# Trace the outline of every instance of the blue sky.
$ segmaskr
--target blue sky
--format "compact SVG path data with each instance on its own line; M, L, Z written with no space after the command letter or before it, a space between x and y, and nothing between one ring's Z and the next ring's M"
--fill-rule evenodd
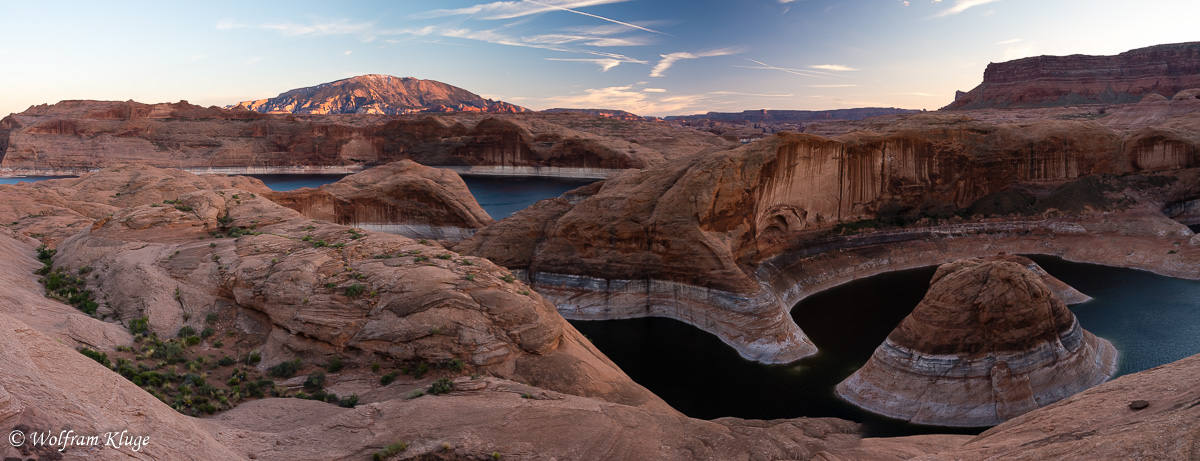
M329 2L17 2L0 0L4 40L0 42L0 114L21 111L31 105L70 99L134 100L147 103L184 100L203 105L222 105L274 96L286 90L371 73L437 80L529 108L590 107L622 109L647 116L755 109L825 109L872 106L935 109L952 101L955 90L969 90L979 83L986 63L1045 54L1112 54L1149 45L1200 40L1194 21L1200 14L1200 1L1023 0L693 0L385 1L336 4Z

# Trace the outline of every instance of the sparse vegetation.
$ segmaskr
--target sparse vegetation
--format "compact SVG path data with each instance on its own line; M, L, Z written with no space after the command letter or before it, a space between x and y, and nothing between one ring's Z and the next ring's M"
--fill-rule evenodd
M374 453L373 458L374 461L380 461L404 451L407 449L407 444L403 442L396 442L389 445L382 450Z
M383 375L380 379L380 384L385 386L390 384L398 377L398 372L393 371Z
M366 288L366 286L361 284L353 284L346 288L345 293L346 296L352 299L357 298L362 295Z
M289 378L295 375L301 367L301 360L297 358L293 360L282 362L268 369L268 375L275 377L285 378Z
M453 389L453 384L449 377L441 377L436 380L427 390L429 394L438 395L448 393Z

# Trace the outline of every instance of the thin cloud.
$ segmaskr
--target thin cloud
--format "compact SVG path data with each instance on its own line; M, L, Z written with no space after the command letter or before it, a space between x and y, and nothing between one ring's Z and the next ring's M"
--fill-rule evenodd
M936 14L933 18L940 18L948 16L960 14L970 8L987 4L992 3L999 0L956 0L955 5ZM940 0L937 0L933 3L940 3Z
M944 95L935 94L920 92L905 92L901 93L889 93L892 95L904 95L911 96L932 97L943 97Z
M563 8L580 8L599 5L625 2L630 0L576 0L570 1L554 0L547 3L528 1L501 1L479 4L463 8L449 9L439 9L413 15L414 18L433 18L450 16L469 15L481 19L509 19L553 11L556 7Z
M263 59L260 57L253 57L245 62L245 65L252 65L261 61Z
M239 23L232 20L227 19L225 20L221 20L216 23L215 28L218 30L230 30L230 29L246 27L246 24Z
M668 90L660 88L646 88L642 89L643 92L652 93L664 93L668 91Z
M743 59L760 65L762 67L746 66L735 66L735 67L755 69L761 69L776 70L797 75L815 78L829 78L827 75L822 72L810 71L798 69L776 67L750 58L740 57Z
M668 36L672 36L670 34L629 23L620 21L613 19L560 6L543 3L530 0L525 1L546 6L556 9L594 18L599 19L613 23L644 31Z
M1015 39L1002 40L1004 41L997 42L993 45L1000 46L1007 45L1017 43L1022 41L1024 39L1020 38L1013 38Z
M815 69L834 71L857 71L861 69L852 68L847 66L835 64L824 64L820 65L812 65L808 67Z
M729 91L714 91L709 93L709 94L721 96L733 95L738 96L757 97L764 98L777 98L792 97L795 95L790 93L786 94L771 94L749 93Z
M729 49L720 49L700 53L678 52L671 53L664 55L660 55L661 59L653 68L649 76L652 77L662 77L667 70L680 60L689 59L697 59L703 57L707 57L727 55L733 54L733 51Z
M573 62L586 62L596 64L600 66L603 73L623 63L632 63L647 64L647 61L633 60L621 60L613 58L544 58L548 61Z
M858 87L858 84L813 84L808 87L817 88L841 88Z
M551 107L580 107L624 110L636 114L661 114L681 111L685 109L697 110L711 103L704 100L707 95L701 94L668 96L661 92L647 91L651 88L639 90L635 85L627 85L594 89L585 89L582 93L542 99L543 103Z
M642 46L651 44L655 41L649 37L612 37L580 35L560 34L544 34L538 35L521 37L522 42L557 45L574 43L578 43L589 46L602 47L635 46Z
M352 23L345 19L308 24L299 24L287 22L283 23L268 23L257 26L262 29L273 30L285 35L291 36L312 35L316 36L368 34L375 30L372 22Z

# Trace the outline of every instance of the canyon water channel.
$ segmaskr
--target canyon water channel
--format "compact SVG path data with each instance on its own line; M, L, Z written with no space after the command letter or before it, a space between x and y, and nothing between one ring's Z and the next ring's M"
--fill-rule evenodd
M793 307L792 316L821 351L816 355L788 365L765 365L744 359L713 335L678 321L660 318L570 322L631 377L688 416L709 419L729 416L753 419L808 417L837 417L862 423L868 436L897 436L928 433L979 433L984 428L952 428L916 425L863 411L836 398L833 387L862 366L887 335L921 300L936 268L930 267L887 273L861 279L810 296ZM1200 353L1200 281L1171 278L1143 271L1072 262L1049 256L1030 256L1049 273L1091 297L1092 301L1070 307L1084 328L1113 343L1120 353L1118 376L1141 371ZM543 199L551 198L593 181L576 179L467 176L462 177L482 207L497 221ZM254 175L276 191L333 183L345 175ZM59 177L0 178L0 184L35 181Z
M595 182L595 180L586 179L563 178L460 175L482 208L493 218L497 220L503 219L541 200L556 197L567 191ZM271 190L284 191L298 189L304 187L317 187L337 181L346 175L322 175L274 174L272 175L249 175L262 180Z
M833 387L863 365L886 336L921 300L936 268L930 267L882 274L861 279L809 296L794 307L791 315L821 351L816 355L788 365L765 365L745 360L716 337L684 323L662 318L570 322L635 380L688 416L707 419L729 416L757 419L805 417L838 417L863 423L868 436L896 436L926 433L977 433L983 430L921 426L868 413L836 398ZM1200 281L1171 278L1143 271L1071 262L1049 256L1030 256L1046 271L1095 299L1070 307L1084 328L1113 343L1120 353L1118 376L1165 364L1200 352Z

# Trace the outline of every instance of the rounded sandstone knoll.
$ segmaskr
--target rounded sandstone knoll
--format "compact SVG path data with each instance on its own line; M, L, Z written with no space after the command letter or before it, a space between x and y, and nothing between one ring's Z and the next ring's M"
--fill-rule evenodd
M1108 380L1116 371L1117 352L1111 344L1082 329L1075 317L1038 276L1021 264L999 257L953 261L938 268L925 297L875 352L867 364L837 386L838 396L869 411L922 424L953 426L991 426L1062 399Z
M264 193L272 201L293 209L310 218L402 235L417 239L426 238L459 241L495 221L479 205L461 178L452 171L420 165L410 160L401 160L352 174L334 183L312 188Z

